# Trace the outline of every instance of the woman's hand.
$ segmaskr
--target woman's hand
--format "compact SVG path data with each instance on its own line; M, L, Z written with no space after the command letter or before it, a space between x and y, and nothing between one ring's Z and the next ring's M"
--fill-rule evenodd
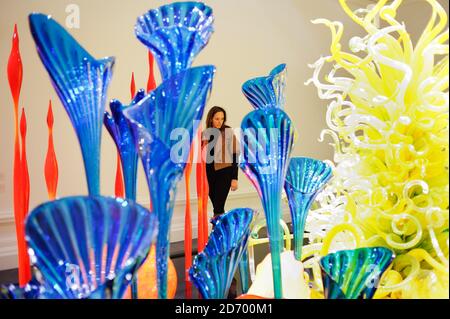
M230 186L231 191L236 191L238 188L238 180L234 179L231 182L231 188Z

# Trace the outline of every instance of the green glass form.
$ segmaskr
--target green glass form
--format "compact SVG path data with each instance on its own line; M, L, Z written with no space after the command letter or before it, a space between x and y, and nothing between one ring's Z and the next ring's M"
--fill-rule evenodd
M297 260L301 260L305 223L310 208L316 196L329 180L332 176L332 170L330 166L322 161L305 157L292 157L287 172L284 188L288 199L290 210L294 236L294 252Z
M205 249L194 258L193 264L189 271L189 275L192 281L199 291L202 297L206 299L224 299L227 295L234 276L243 254L246 251L250 232L250 225L254 216L254 210L247 208L237 208L226 213L213 220L214 226Z
M281 264L280 257L283 241L282 230L280 225L281 213L281 195L284 184L290 156L293 144L294 131L289 116L279 108L262 108L249 113L243 120L241 125L242 131L241 142L242 150L240 167L255 187L261 199L267 223L272 263L274 290L275 298L282 298Z
M248 293L247 292L249 288L249 261L248 252L246 249L243 253L242 258L239 264L239 271L241 283L242 294Z
M371 299L375 293L382 275L388 268L391 264L395 256L394 252L387 248L383 247L366 247L353 250L344 250L329 254L321 258L320 263L322 274L325 299Z

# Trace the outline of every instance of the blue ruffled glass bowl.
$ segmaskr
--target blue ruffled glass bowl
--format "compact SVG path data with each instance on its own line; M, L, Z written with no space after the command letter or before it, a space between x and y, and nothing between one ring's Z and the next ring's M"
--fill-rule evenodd
M321 258L320 263L324 289L324 297L327 299L371 299L375 293L382 276L391 264L395 256L394 252L387 248L383 247L367 247L351 250L344 250L329 254Z
M149 11L145 14L139 17L135 26L135 32L138 39L151 51L158 63L163 82L181 71L190 67L193 61L200 51L206 46L213 31L213 24L214 18L212 9L201 2L175 2Z
M30 259L42 275L42 280L44 285L52 288L60 298L79 299L93 297L103 298L108 297L116 299L121 298L136 272L145 259L157 233L157 220L156 216L143 207L131 201L123 199L97 196L93 197L76 196L45 203L35 208L29 215L26 221L26 237L29 247Z
M279 108L283 109L285 104L285 96L284 92L286 85L286 77L287 69L286 64L280 64L273 69L268 76L254 78L247 81L242 85L242 91L246 97L255 109L272 108Z
M243 255L247 248L249 233L250 235L250 225L253 219L254 214L254 210L247 208L238 208L228 212L213 220L214 226L205 249L194 258L193 264L189 271L189 275L192 281L204 299L222 299L226 297L236 270Z
M296 259L301 260L304 233L305 224L308 212L317 195L332 177L332 168L326 163L322 161L305 157L292 157L287 172L284 188L288 199L291 215L294 237L294 250Z

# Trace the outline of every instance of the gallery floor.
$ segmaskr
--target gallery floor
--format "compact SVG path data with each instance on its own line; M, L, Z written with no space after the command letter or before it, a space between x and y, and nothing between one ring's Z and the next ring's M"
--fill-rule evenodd
M184 246L183 242L176 242L171 244L171 257L170 257L173 262L176 269L178 281L177 282L177 289L175 299L185 299L185 292L184 269ZM4 284L17 283L18 273L17 269L6 270L0 271L0 284ZM255 265L259 264L269 251L268 244L262 244L254 247L255 259ZM238 270L235 276L237 280L237 292L236 292L239 296L241 287L239 279ZM194 286L192 292L192 299L198 299L198 292ZM193 242L193 257L197 252L197 244L195 239ZM262 237L266 236L264 229L259 233Z

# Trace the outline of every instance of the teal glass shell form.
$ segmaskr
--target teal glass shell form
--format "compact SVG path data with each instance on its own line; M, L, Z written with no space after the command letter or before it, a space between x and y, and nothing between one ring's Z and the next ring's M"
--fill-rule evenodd
M294 253L297 260L301 260L304 232L305 225L308 212L317 195L323 188L332 176L332 169L329 165L322 161L305 157L294 157L290 159L284 187L288 199L290 210L294 236Z
M192 267L189 270L189 276L203 298L208 299L222 299L226 298L236 270L244 252L246 251L250 232L250 227L254 214L254 210L247 208L236 208L222 215L214 220L214 226L205 249L194 258Z
M134 141L131 128L129 123L125 118L123 114L123 110L136 104L146 96L145 92L142 88L136 94L130 105L123 105L119 100L114 100L110 102L110 106L111 114L105 111L104 119L104 123L108 131L115 143L120 155L122 166L122 171L124 179L125 191L125 195L127 199L136 200L137 169L138 163L138 153Z
M138 18L135 27L135 33L138 39L151 51L157 62L161 73L162 80L164 81L183 70L189 68L197 55L207 44L213 32L213 24L214 18L212 9L201 2L176 2L153 9Z
M101 132L108 88L112 75L113 66L115 61L113 57L109 57L99 60L94 59L66 30L49 16L41 14L30 14L29 19L30 29L36 45L38 53L44 65L50 76L53 85L67 113L76 132L83 156L88 188L90 195L100 195L100 158Z
M134 139L142 161L149 189L154 212L157 214L159 222L159 230L156 248L158 288L159 298L167 298L167 271L169 248L169 232L173 210L177 183L182 178L191 145L191 141L196 132L212 87L212 82L215 71L215 66L203 66L188 69L177 74L165 81L137 104L124 110L124 115L130 123L133 130Z
M344 250L329 254L321 258L320 263L324 289L324 295L326 299L371 299L375 293L382 275L388 268L395 257L394 253L390 249L383 247L366 247L353 250Z
M293 144L294 131L289 116L279 108L267 108L253 111L244 118L241 125L242 131L241 141L242 149L240 167L255 187L261 199L267 223L272 261L275 298L282 298L280 255L283 244L282 232L280 224L281 214L281 195L285 180L286 173Z
M247 81L243 84L242 89L243 93L255 109L272 108L274 107L283 109L285 105L285 95L284 91L286 86L286 77L287 69L286 64L280 64L273 69L268 76L254 78Z
M42 275L42 283L47 287L51 287L59 297L64 299L101 298L109 297L114 299L121 298L139 267L144 261L157 234L157 219L155 214L151 214L148 210L134 202L119 198L95 196L93 197L77 196L64 198L54 201L45 203L32 210L26 221L26 238L29 247L30 259Z

